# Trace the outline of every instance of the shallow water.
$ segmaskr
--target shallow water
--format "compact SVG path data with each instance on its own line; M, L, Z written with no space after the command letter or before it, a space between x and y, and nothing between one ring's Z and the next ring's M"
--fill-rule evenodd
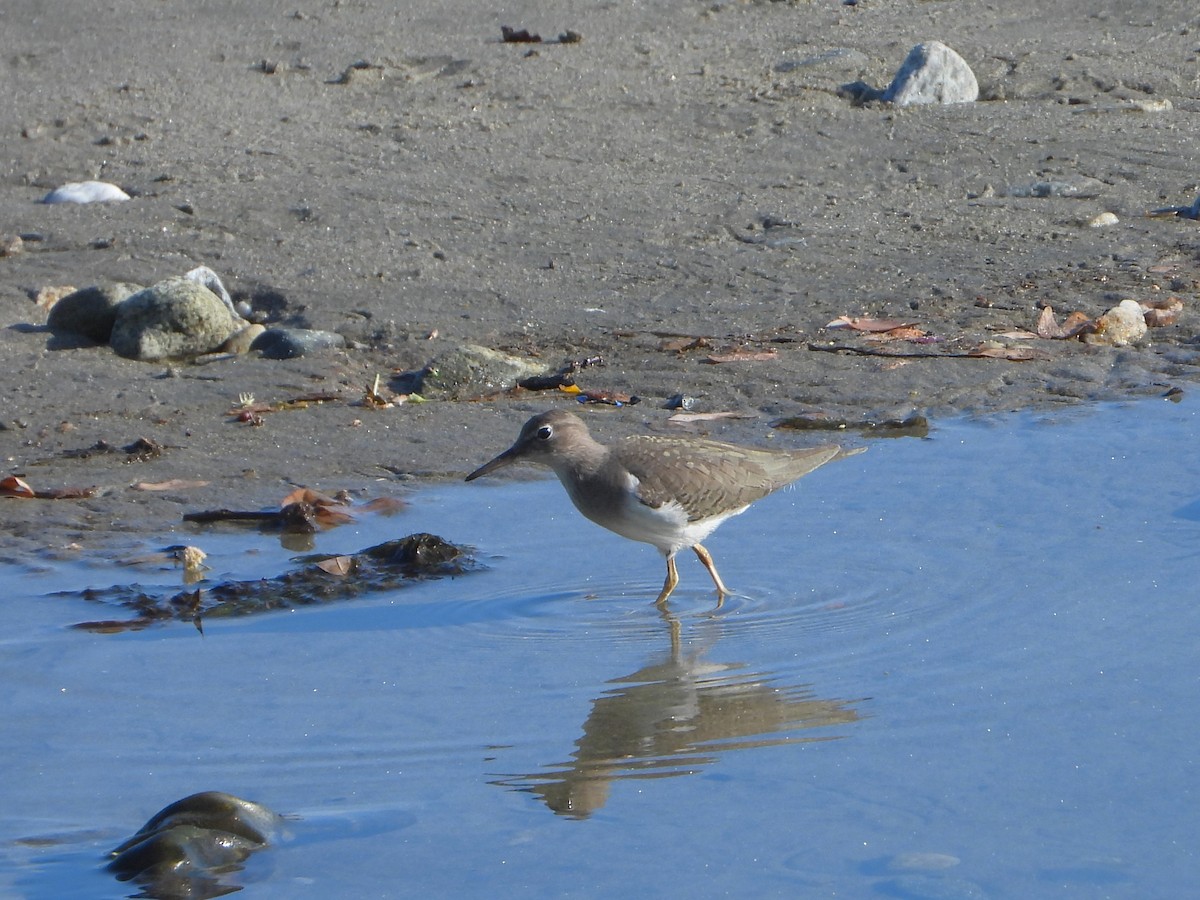
M1188 399L938 424L928 440L874 441L870 452L824 468L723 526L708 544L735 595L717 615L708 575L688 556L668 622L652 606L664 572L656 551L611 536L576 515L555 481L497 482L419 490L407 512L320 534L316 549L343 553L418 530L476 546L489 571L346 603L246 618L168 624L137 632L92 635L65 626L114 613L53 591L135 582L179 586L179 571L102 565L5 568L6 625L0 646L6 717L0 736L0 897L123 897L132 892L99 868L103 855L166 803L200 790L225 790L295 816L288 841L257 855L234 880L256 897L549 896L1150 897L1182 896L1194 889L1196 874L1199 607L1194 594L1200 538L1200 418ZM291 555L269 536L208 530L187 538L209 552L215 578L277 574Z

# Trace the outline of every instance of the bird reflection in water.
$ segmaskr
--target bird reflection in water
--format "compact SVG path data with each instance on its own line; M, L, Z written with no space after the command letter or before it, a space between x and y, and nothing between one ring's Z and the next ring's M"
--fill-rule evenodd
M583 820L606 804L613 781L620 779L648 779L697 774L726 751L833 740L845 736L827 731L802 736L799 732L849 724L861 718L854 706L862 700L819 699L807 685L783 686L770 674L747 672L743 663L709 663L702 659L709 647L687 652L682 649L677 618L667 614L671 635L671 650L632 674L609 681L613 687L594 700L570 761L546 766L542 772L504 777L491 783L535 794L557 815Z

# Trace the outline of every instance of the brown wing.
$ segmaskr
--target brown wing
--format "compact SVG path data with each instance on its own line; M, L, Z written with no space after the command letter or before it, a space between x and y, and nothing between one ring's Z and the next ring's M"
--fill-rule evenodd
M836 457L840 448L832 445L792 452L777 452L742 447L716 442L645 436L626 438L613 449L614 457L639 480L639 498L643 503L656 508L673 500L679 501L692 521L741 509Z

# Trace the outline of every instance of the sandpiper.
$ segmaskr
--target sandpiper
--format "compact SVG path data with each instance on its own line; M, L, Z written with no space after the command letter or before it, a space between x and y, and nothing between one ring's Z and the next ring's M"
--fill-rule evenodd
M710 554L700 543L726 519L744 512L752 503L834 459L854 453L833 445L793 451L772 451L689 437L631 436L610 447L595 440L581 418L567 411L553 410L529 418L513 446L465 477L468 482L518 461L547 465L557 475L577 509L590 520L624 537L656 546L666 557L667 576L656 603L663 605L679 582L674 556L684 547L691 547L714 580L720 602L730 592L721 580Z

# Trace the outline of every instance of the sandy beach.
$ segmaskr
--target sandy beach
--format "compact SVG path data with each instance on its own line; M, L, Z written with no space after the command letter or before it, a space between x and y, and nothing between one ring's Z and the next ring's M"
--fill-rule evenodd
M588 358L579 386L639 396L637 405L586 408L597 434L691 430L741 442L802 444L809 436L771 430L785 416L824 416L858 422L1043 408L1188 390L1200 372L1200 224L1184 215L1147 216L1149 210L1190 207L1200 191L1200 16L1191 2L976 2L508 4L498 8L460 2L272 2L116 0L103 15L74 2L17 0L2 8L4 105L0 110L0 361L6 400L0 430L5 470L40 489L96 487L86 500L5 502L4 554L76 552L170 529L191 509L273 506L296 484L365 497L399 493L418 479L459 477L508 445L529 413L575 400L530 392L374 409L359 402L378 375L383 385L466 342L542 360L548 369ZM281 362L248 355L201 364L135 362L49 334L39 291L119 281L147 284L204 265L269 321L341 333L348 347ZM982 96L973 104L900 108L853 101L844 85L885 86L912 46L931 39L951 45L975 70ZM1036 337L1044 307L1097 317L1123 300L1153 303L1180 300L1179 319L1129 347ZM49 206L38 201L57 185L93 179L117 184L133 197L125 203ZM896 319L922 334L884 342L829 324L842 316ZM320 394L326 401L268 414L255 426L230 414L248 394L267 404ZM694 411L741 413L739 418L680 425L662 405L675 393L694 398ZM540 34L540 43L504 43L503 25ZM161 448L148 459L124 449L142 438ZM163 491L138 488L179 479L208 484Z

